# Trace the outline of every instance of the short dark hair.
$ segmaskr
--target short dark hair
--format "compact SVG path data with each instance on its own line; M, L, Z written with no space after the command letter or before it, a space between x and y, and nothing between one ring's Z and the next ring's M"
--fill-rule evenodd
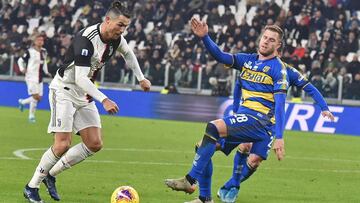
M266 27L265 25L264 31L269 30L275 32L279 34L279 38L281 42L283 42L284 34L284 32L279 26L275 25L267 25Z
M127 1L115 0L111 5L111 6L108 11L107 10L106 16L113 15L119 16L120 15L127 16L125 17L130 18L132 17L132 13L130 9Z

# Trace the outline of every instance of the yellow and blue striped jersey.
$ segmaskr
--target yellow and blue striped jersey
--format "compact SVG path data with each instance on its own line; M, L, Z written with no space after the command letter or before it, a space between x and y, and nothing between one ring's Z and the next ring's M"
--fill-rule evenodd
M302 74L295 68L286 63L283 64L287 67L287 72L289 80L289 86L293 86L300 87L302 88L308 84L309 84L309 82L306 77Z
M241 86L242 104L237 113L244 113L252 115L262 119L265 119L275 123L274 117L275 111L274 94L278 92L286 92L289 86L289 79L287 73L285 64L277 57L266 60L258 60L258 54L246 54L241 53L233 55L233 62L232 67L236 69L240 70Z

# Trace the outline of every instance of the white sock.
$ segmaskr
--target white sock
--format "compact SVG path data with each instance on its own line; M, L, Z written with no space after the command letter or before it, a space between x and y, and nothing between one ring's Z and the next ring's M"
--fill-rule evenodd
M26 105L24 104L28 104L33 101L37 101L31 96L25 99L22 99L21 102L21 104Z
M83 142L78 144L70 148L52 168L49 172L50 176L55 176L67 169L68 169L84 160L88 157L94 154L94 152L90 151Z
M35 113L37 105L37 100L33 99L35 100L30 102L29 114L29 118L35 118Z
M32 178L28 184L30 188L39 188L42 181L47 175L50 169L58 162L59 158L53 152L51 146L43 155L36 169Z

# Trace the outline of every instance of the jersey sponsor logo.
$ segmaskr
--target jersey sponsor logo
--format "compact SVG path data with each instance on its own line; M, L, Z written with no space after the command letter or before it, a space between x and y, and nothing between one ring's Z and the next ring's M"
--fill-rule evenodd
M273 84L272 78L267 75L267 74L260 72L258 72L246 69L243 69L243 70L240 75L241 78L245 80L258 83L267 84Z
M86 49L82 49L81 54L83 56L88 56L89 52L88 54L89 51Z

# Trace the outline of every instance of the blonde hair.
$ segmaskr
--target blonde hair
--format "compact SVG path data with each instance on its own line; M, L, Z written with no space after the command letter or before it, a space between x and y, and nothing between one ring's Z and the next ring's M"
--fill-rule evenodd
M275 32L279 34L279 39L282 43L284 35L284 31L278 26L274 24L275 25L269 25L265 26L264 31L269 30Z

